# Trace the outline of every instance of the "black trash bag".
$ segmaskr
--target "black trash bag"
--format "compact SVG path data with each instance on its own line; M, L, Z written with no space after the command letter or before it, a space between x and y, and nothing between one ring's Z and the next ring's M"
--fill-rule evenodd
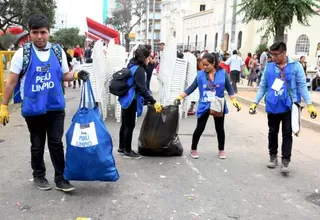
M153 106L148 105L148 110L144 119L140 132L138 146L138 150L139 154L146 156L181 156L183 153L183 148L179 139L178 133L179 125L179 106L175 105L171 105L164 107L161 113L156 113L156 112Z

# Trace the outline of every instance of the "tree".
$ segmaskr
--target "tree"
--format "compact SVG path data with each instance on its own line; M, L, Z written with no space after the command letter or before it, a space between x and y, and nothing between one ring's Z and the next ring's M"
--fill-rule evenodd
M62 28L64 29L59 29L58 31L54 33L50 40L55 43L58 43L63 45L68 48L71 48L77 45L83 45L85 41L86 37L83 35L79 35L80 30L78 29L80 28Z
M38 14L42 14L48 17L51 25L53 25L54 21L56 5L56 0L0 0L0 29L4 31L11 25L20 25L26 29L28 29L28 20L31 15Z
M125 40L125 46L128 52L129 49L129 45L130 41L129 35L135 26L139 24L142 20L142 16L146 13L146 6L147 0L118 0L118 5L119 7L112 12L112 17L108 17L105 23L111 25L120 32L124 34ZM136 17L136 21L133 24L132 19Z
M266 26L261 28L260 30L265 30L265 36L274 35L274 41L284 41L284 33L287 28L290 28L293 21L295 17L300 24L307 26L309 25L308 20L311 16L319 14L314 10L320 7L317 3L319 0L243 0L241 4L239 4L240 10L236 13L244 13L243 22L248 23L254 20L266 20L267 22Z

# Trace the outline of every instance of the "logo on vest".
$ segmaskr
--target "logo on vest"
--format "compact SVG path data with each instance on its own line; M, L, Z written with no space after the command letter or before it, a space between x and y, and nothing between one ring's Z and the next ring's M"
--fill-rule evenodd
M54 88L55 84L51 79L51 74L52 73L48 72L44 75L40 76L36 76L35 84L32 84L32 88L31 86L32 92L38 92L43 91L45 90Z
M276 97L281 96L283 95L284 91L283 87L282 89L278 90L280 91L275 91L275 95Z

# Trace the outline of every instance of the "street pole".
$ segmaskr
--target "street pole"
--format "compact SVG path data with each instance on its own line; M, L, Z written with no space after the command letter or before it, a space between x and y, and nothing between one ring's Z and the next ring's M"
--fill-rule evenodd
M224 45L225 29L226 25L226 19L227 5L227 1L229 0L224 0L224 5L223 18L223 22L221 36L221 45Z
M149 37L149 13L150 9L149 11L150 4L150 0L147 0L146 9L146 27L145 31L146 31L145 39L146 37L145 42L147 44L149 44L149 39L148 41Z
M236 22L237 5L237 0L233 0L233 9L232 16L231 33L231 51L235 50L236 49L237 49L235 44L236 28L236 24L237 20Z
M155 22L155 4L156 0L153 0L153 14L152 29L152 37L151 41L152 39L151 43L152 45L151 44L152 48L152 53L154 53L154 36Z

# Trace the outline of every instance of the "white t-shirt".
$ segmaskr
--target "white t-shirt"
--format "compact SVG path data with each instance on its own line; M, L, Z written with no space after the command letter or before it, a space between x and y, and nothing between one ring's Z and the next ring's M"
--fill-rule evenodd
M79 61L75 58L73 58L71 64L72 68L72 72L75 73L75 72L79 72L82 68L81 62Z
M226 65L230 65L230 71L236 70L237 71L241 71L241 66L243 66L245 64L242 58L237 55L232 55L232 56L228 58L228 59L225 63Z
M19 48L15 53L13 57L12 56L10 71L11 72L19 75L21 73L23 65L23 48ZM39 51L33 44L32 46L33 48L37 57L38 57L40 61L45 62L49 60L50 54L50 50L44 51ZM64 51L62 51L62 58L61 69L63 73L65 73L69 72L68 62L67 59L66 55ZM21 80L20 89L21 97L23 100L24 94L24 86L25 78L27 74L27 71L26 73ZM51 48L51 44L49 43L48 43L45 49Z

